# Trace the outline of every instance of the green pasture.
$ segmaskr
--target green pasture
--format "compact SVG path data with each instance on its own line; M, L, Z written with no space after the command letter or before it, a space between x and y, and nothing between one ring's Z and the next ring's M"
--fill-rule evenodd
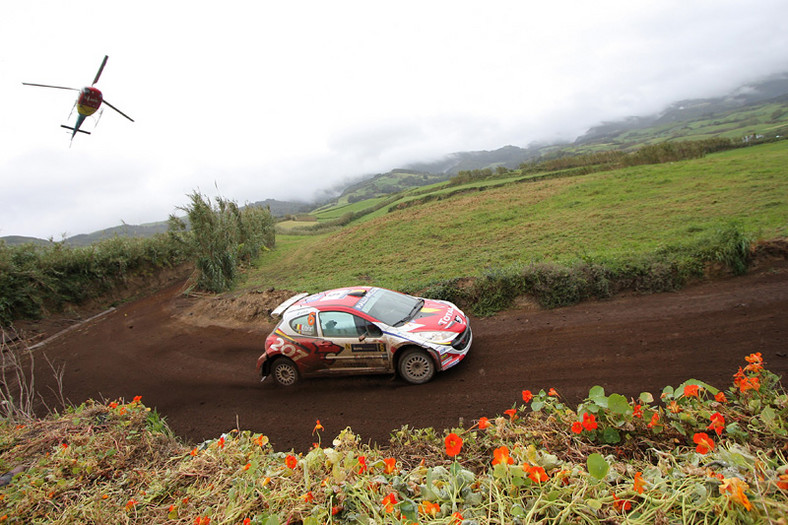
M366 283L395 288L409 288L442 279L477 276L488 270L541 261L564 264L583 259L614 263L695 244L732 225L754 240L788 235L788 144L784 141L714 154L698 160L640 166L559 179L514 183L463 194L391 212L383 209L343 229L319 236L278 236L276 249L264 253L250 272L245 286L271 286L294 290L309 290Z

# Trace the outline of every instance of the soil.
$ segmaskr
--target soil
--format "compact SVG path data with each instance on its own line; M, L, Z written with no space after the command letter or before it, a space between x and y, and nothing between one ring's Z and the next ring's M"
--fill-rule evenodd
M575 407L595 384L632 398L647 390L657 396L666 385L676 386L691 377L726 389L747 354L761 351L768 369L784 377L788 370L788 263L784 248L763 255L747 275L700 282L677 292L644 296L628 295L546 311L524 301L513 309L488 318L471 318L475 341L466 359L457 366L436 376L429 384L413 386L386 375L308 379L291 388L280 388L269 379L261 384L254 365L272 325L268 312L291 293L277 290L240 293L226 296L183 296L183 279L143 298L126 303L87 321L55 319L17 327L36 345L36 389L57 409L57 383L42 354L56 366L63 366L62 393L68 401L78 404L90 398L104 401L142 396L143 403L164 415L171 429L185 441L197 443L236 428L266 433L277 450L306 451L318 438L312 432L318 418L325 428L321 439L327 442L348 426L364 441L386 446L391 432L404 425L442 429L471 424L481 416L492 417L522 402L521 391L555 388L570 407ZM53 338L66 324L72 327Z

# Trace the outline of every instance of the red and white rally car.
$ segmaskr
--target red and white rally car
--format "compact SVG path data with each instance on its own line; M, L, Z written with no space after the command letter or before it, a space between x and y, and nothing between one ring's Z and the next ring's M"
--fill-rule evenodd
M437 371L445 370L459 363L468 352L473 340L468 318L460 309L450 302L420 298L381 288L371 287L353 287L332 290L310 295L305 293L293 296L275 309L271 315L283 317L266 341L265 352L258 358L257 365L263 380L270 374L279 385L287 386L295 384L301 376L344 374L398 373L405 381L418 384L428 382Z

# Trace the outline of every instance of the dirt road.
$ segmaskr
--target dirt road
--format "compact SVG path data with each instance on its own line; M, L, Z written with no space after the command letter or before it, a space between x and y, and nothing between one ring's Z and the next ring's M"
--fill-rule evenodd
M385 375L307 380L291 389L278 388L273 382L260 383L254 366L271 325L261 322L220 322L221 327L190 321L191 300L178 297L179 284L124 306L61 335L37 350L65 367L63 392L70 401L127 399L141 394L144 403L164 415L177 436L196 443L235 428L267 433L277 450L306 450L312 445L315 420L321 419L324 443L349 426L366 441L387 444L390 432L402 426L449 428L463 418L466 426L481 416L491 417L521 402L521 391L554 388L574 408L595 384L630 397L646 390L658 395L663 387L696 378L726 389L746 354L761 351L769 369L785 377L788 367L788 261L780 260L744 276L695 285L679 292L645 296L627 296L552 310L526 308L505 312L491 318L472 319L475 341L466 360L423 386L411 386ZM51 374L38 359L38 389L44 393L53 383Z

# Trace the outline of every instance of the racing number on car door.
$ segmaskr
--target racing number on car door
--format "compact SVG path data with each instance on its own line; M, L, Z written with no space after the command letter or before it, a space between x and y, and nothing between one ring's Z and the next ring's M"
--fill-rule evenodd
M385 340L379 328L360 317L346 312L332 312L320 312L319 320L323 338L342 348L341 352L336 355L337 365L344 368L368 368L381 369L389 367L388 357Z

